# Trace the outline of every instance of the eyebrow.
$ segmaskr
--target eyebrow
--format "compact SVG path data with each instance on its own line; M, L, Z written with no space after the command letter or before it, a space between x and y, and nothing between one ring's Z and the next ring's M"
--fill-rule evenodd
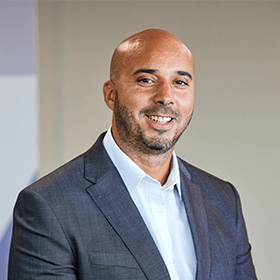
M140 69L138 70L132 74L135 75L136 75L140 73L155 74L157 71L158 73L158 70L152 69ZM183 71L182 71L178 70L180 71L176 71L174 72L181 76L188 76L192 81L192 75L190 73Z
M135 75L141 73L153 74L159 71L156 70L154 69L140 69L133 73L133 75Z
M190 73L183 71L176 71L178 75L183 76L188 76L192 81L192 75Z

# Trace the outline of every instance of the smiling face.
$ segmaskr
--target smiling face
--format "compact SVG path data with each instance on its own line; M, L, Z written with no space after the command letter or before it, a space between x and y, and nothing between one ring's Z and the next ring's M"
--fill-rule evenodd
M112 60L111 75L111 80L104 83L104 97L107 104L113 111L112 131L115 140L122 150L131 149L135 152L139 152L147 154L153 154L164 153L171 150L180 136L189 124L192 115L194 102L194 65L192 56L188 49L173 35L166 31L158 30L148 30L135 35L122 43L117 49Z

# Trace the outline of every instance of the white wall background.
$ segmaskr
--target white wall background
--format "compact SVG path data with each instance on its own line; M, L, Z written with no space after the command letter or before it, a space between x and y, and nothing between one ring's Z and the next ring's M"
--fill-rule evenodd
M0 78L0 89L1 93L0 112L0 159L1 181L0 209L1 213L0 219L1 237L4 232L5 226L11 217L14 204L19 191L27 185L33 175L37 170L37 122L36 77L22 77L10 76Z

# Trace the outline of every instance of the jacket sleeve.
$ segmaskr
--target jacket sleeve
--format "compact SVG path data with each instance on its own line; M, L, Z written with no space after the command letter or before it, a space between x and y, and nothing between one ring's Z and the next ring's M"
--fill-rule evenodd
M252 259L251 252L251 246L248 240L247 232L245 223L244 218L242 212L240 198L237 192L233 186L232 187L235 193L236 199L236 212L237 210L236 218L237 242L236 255L235 280L253 280L257 279Z
M74 255L57 217L49 205L41 195L34 191L29 189L25 189L20 193L15 206L13 216L13 231L10 251L8 273L8 279L12 280L29 279L68 279L66 280L76 279L75 259Z

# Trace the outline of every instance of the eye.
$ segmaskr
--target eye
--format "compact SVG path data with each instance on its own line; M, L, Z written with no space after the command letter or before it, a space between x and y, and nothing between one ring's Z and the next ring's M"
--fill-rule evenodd
M147 84L152 83L152 80L148 78L141 78L137 79L137 82L139 82Z
M177 85L184 86L188 86L189 84L185 81L180 80L176 80L175 83Z

